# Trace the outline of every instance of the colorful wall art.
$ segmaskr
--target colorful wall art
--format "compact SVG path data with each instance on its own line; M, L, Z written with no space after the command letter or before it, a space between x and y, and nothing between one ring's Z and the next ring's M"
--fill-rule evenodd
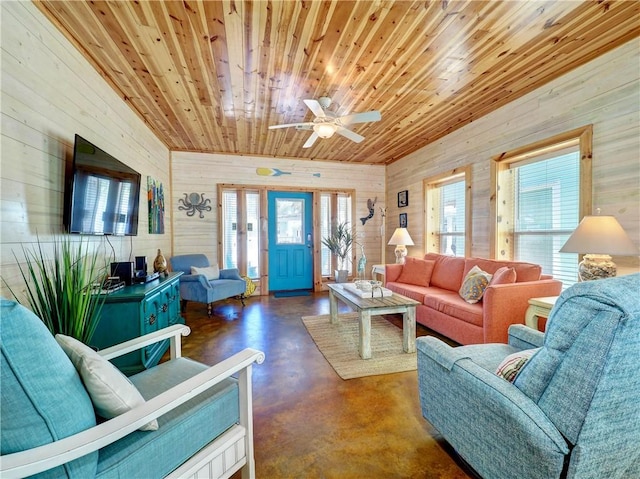
M162 183L148 176L147 178L148 196L148 212L149 216L148 221L150 234L164 234L165 230L164 225L164 193Z

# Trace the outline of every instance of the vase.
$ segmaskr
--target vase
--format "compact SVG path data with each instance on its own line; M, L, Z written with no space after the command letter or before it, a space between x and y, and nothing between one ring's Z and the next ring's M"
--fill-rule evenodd
M348 270L344 269L339 269L341 270L335 270L334 273L334 278L336 283L346 283L348 279Z
M160 249L158 249L156 259L155 257L153 265L154 267L154 272L163 273L166 275L167 271L167 262L165 258L162 254Z

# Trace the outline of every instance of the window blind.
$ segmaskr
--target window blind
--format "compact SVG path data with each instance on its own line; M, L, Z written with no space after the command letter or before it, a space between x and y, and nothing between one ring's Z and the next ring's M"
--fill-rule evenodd
M512 163L509 168L514 170L515 194L513 240L514 239L514 259L540 264L544 273L551 274L567 287L577 281L577 255L560 253L559 250L579 223L580 185L579 152L576 146L570 151L564 150L544 159L537 161L533 158L529 158L525 161Z

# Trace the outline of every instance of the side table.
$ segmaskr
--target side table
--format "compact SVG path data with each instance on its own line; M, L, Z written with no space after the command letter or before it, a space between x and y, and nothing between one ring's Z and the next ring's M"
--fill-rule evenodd
M538 322L539 318L548 318L550 313L558 298L558 296L553 296L551 297L546 297L532 298L528 300L529 305L525 314L525 325L534 329L538 329Z

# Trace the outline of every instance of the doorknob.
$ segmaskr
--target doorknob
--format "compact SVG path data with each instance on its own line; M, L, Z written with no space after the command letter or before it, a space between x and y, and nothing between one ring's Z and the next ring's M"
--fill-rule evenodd
M312 248L312 236L309 232L309 234L307 234L307 246L308 248Z

